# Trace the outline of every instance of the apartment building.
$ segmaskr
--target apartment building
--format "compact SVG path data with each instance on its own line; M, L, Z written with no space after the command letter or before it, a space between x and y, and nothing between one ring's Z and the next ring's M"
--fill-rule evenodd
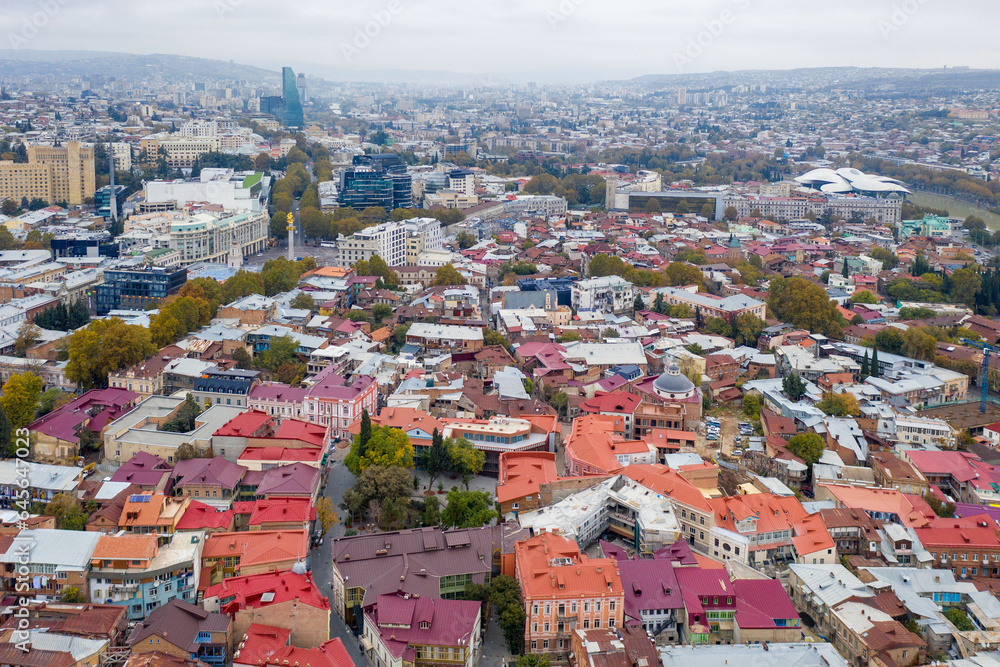
M616 560L604 558L590 558L582 553L576 542L552 533L544 533L515 544L515 575L522 588L526 616L525 629L525 649L530 652L544 654L557 664L567 662L573 632L577 629L616 629L624 626L624 594Z
M685 305L695 312L700 312L702 318L721 318L732 324L739 316L745 313L749 313L765 320L766 304L742 294L727 297L723 297L671 287L662 287L654 290L650 298L654 298L658 294L663 294L665 303L669 305Z
M572 307L579 311L594 311L619 314L632 311L634 304L634 296L633 285L619 276L607 276L583 280L573 284L571 291Z
M418 346L422 351L427 352L434 350L445 350L467 352L477 352L483 348L484 342L483 330L478 327L430 324L421 322L412 323L406 334L407 343Z
M406 244L405 265L418 265L418 257L424 252L437 252L443 250L443 236L439 220L433 218L415 218L403 221L406 237Z
M486 460L482 471L483 475L495 476L499 474L499 456L506 452L546 452L555 450L559 426L555 419L546 416L517 418L501 416L494 416L488 419L454 418L442 419L444 437L467 439L473 446L486 453Z
M245 258L266 250L269 238L269 218L266 211L242 213L219 218L204 214L195 215L186 220L176 220L171 222L169 230L169 247L180 252L180 264L184 266L197 262L225 262L233 251Z
M463 667L475 667L481 656L481 604L477 601L455 600L414 597L404 593L378 595L375 603L364 609L364 633L360 639L370 665L377 667L402 667L425 664L445 664Z
M302 417L307 421L330 427L330 438L347 439L351 437L351 426L360 421L365 410L370 414L377 412L378 398L378 384L373 376L365 376L349 379L338 374L336 366L330 365L318 374L303 403Z
M406 240L407 235L406 224L402 222L388 222L363 229L348 237L342 237L337 240L339 255L338 266L349 267L360 261L370 261L374 255L378 255L390 266L400 266L406 264L407 251Z
M168 135L159 134L148 136L140 140L140 146L153 161L159 156L163 157L171 167L180 169L192 167L201 155L211 152L219 152L222 146L220 136L196 136L172 138Z
M118 534L101 535L93 551L88 579L90 599L126 608L129 621L142 621L155 609L175 598L194 603L197 597L198 583L204 533L197 530L174 535L168 542L160 546L156 535Z
M66 588L73 587L86 596L88 590L87 577L93 552L101 537L101 533L93 532L47 529L24 529L13 537L5 553L0 554L0 564L2 568L3 584L0 588L9 591L17 590L20 595L44 601L56 601L63 596ZM22 589L25 584L22 578L27 575L27 590ZM25 553L29 554L27 563L22 563Z
M19 201L26 196L29 200L39 198L51 204L64 203L73 206L83 205L85 200L95 195L95 168L93 147L85 147L78 141L70 141L64 147L28 146L28 163L15 163L11 161L0 161L0 199L11 198Z

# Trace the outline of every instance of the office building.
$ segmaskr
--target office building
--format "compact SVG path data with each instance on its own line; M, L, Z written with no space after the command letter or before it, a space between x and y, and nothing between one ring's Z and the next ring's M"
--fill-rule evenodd
M367 155L356 155L353 159L353 166L342 171L341 175L339 200L342 207L350 206L359 210L369 206L380 206L388 210L396 208L411 208L413 204L412 197L412 179L401 157L394 153Z
M337 242L339 253L339 266L348 267L359 261L369 261L374 255L378 255L390 266L400 266L406 264L407 251L406 244L406 224L399 222L390 222L372 226L358 232L349 237L340 237Z
M285 125L289 127L304 127L304 122L303 112L299 95L297 77L293 70L289 67L282 67L282 73L283 113L283 120Z
M23 198L30 200L37 198L52 204L63 203L70 205L83 205L85 200L94 196L95 188L95 164L93 147L84 147L79 141L67 142L66 147L28 146L28 163L15 163L11 161L0 161L0 199L11 198L19 201Z
M187 269L169 269L157 267L150 268L138 265L116 269L106 269L105 274L105 283L96 287L96 311L98 315L105 315L112 310L126 309L143 310L152 305L158 304L177 291L187 281Z
M127 187L123 185L109 185L101 188L94 193L94 204L99 215L105 218L111 218L111 200L115 199L115 219L121 219L122 217L124 200Z
M143 198L146 209L156 204L169 204L170 208L179 210L189 203L206 203L217 204L227 210L259 212L266 209L272 178L259 172L246 172L238 173L231 169L221 168L207 168L201 170L199 177L186 180L162 180L150 181L145 184Z

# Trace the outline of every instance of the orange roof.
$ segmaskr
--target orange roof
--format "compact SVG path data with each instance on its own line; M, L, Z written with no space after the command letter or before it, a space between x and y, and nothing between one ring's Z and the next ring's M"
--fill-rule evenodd
M797 553L801 556L834 548L834 543L819 513L809 515L793 526L793 533L792 542Z
M354 268L349 268L330 266L322 266L307 272L303 274L302 278L317 276L335 278L344 278L354 272Z
M403 407L386 407L376 416L371 417L373 424L380 426L387 426L407 431L419 429L431 435L436 427L439 433L443 433L445 424L426 411ZM349 427L350 433L357 434L360 430L360 419Z
M124 535L104 535L98 540L92 555L92 560L150 560L156 555L157 547L157 536L153 534L128 534Z
M582 555L576 542L552 533L543 533L533 538L515 544L516 569L525 599L540 598L578 598L582 596L624 596L616 560L610 559L595 559ZM554 565L555 558L566 564Z
M566 457L581 461L598 470L609 472L621 471L623 466L616 456L623 454L638 454L650 452L649 445L641 440L627 440L613 432L622 425L623 417L617 416L592 414L579 417L574 420L570 435L565 444Z
M702 492L676 471L662 464L642 464L626 466L621 472L626 476L644 486L669 497L686 506L705 512L712 512L713 508Z
M770 493L731 496L712 499L708 501L715 512L715 522L716 526L735 531L735 523L750 517L756 517L756 532L761 533L791 530L792 525L800 522L808 516L798 499L793 496L776 496Z
M252 531L215 533L206 537L202 554L202 559L219 559L227 557L240 556L236 571L249 566L283 562L293 560L304 560L308 553L308 538L305 530L287 530L283 531Z
M376 342L382 342L386 340L392 336L393 332L391 328L386 326L370 333L370 338Z
M499 477L496 491L498 502L504 502L538 493L541 484L552 482L558 478L555 462L556 453L548 452L502 452L499 457Z
M122 527L161 526L166 527L173 526L179 519L188 503L187 498L174 498L159 494L132 494L123 506L118 525Z
M921 508L917 508L906 495L895 489L867 488L838 484L818 484L818 488L823 489L831 495L839 506L864 510L868 512L879 512L897 515L905 526L915 528L928 525L930 517Z

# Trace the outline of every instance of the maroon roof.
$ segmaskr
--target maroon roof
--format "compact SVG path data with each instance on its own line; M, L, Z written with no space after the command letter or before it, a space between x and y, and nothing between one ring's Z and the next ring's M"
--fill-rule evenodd
M318 469L302 463L295 463L288 465L276 467L265 471L256 491L258 496L310 495L316 490L320 474Z
M137 626L127 640L127 645L132 646L153 635L157 635L181 649L194 653L198 651L200 645L197 639L199 632L225 632L230 628L231 619L224 614L206 611L189 603L173 598L167 603L153 610L142 623Z
M220 455L212 459L195 458L178 461L171 476L174 486L181 487L190 484L216 486L232 490L236 487L246 471L246 467L230 462Z
M480 602L416 597L397 592L392 594L379 595L375 604L366 608L366 617L378 627L383 642L396 658L401 657L410 644L425 646L469 646L480 610ZM391 625L383 629L381 625Z
M29 425L29 429L67 442L78 443L79 439L77 432L78 427L89 420L89 428L96 433L100 432L106 424L120 417L130 409L139 394L120 388L109 388L105 389L93 389L55 410L37 419Z

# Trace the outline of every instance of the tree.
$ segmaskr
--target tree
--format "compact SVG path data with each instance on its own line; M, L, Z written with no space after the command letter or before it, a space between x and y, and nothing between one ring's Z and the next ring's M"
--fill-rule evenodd
M67 403L73 399L73 395L62 391L61 389L53 387L45 391L40 398L38 411L40 416L46 414Z
M981 274L972 268L962 268L953 272L951 276L951 296L954 301L963 303L969 307L975 310L975 298L981 288L983 280Z
M656 197L650 197L647 202L645 208L645 213L652 215L659 215L662 213L662 209L658 200Z
M770 286L768 304L775 317L798 328L801 328L830 337L839 338L841 334L841 319L836 302L831 300L824 289L819 285L799 277L786 278L776 277L771 282Z
M822 437L815 433L802 433L794 436L788 440L788 448L791 453L804 460L807 466L811 466L820 460L825 449L825 443Z
M264 294L264 283L260 274L243 270L238 271L222 285L222 296L221 301L224 303L230 303L250 294Z
M372 424L368 409L363 409L358 437L359 443L359 452L363 455L366 451L368 442L369 442L372 436Z
M323 496L315 503L316 516L321 528L321 536L325 535L338 521L337 514L329 497Z
M254 367L253 359L244 347L238 347L233 351L232 356L237 368L243 370L252 370Z
M526 653L526 654L518 656L514 664L514 667L549 667L550 663L549 658L545 655L534 653Z
M485 463L485 452L477 449L466 438L459 438L446 443L451 469L462 476L464 486L468 489L470 479L481 471Z
M435 426L433 430L431 446L425 449L421 458L421 467L430 475L429 486L433 486L434 481L436 480L440 473L449 468L450 464L447 450L444 445L444 437Z
M315 301L312 295L307 292L299 292L290 302L290 307L298 309L304 309L311 312L315 310Z
M883 263L883 270L891 270L898 266L899 260L897 256L889 250L876 246L869 252L869 256Z
M764 321L752 313L747 312L737 316L735 330L736 332L735 341L737 345L743 345L752 347L756 347L761 334L766 325Z
M656 295L653 306L653 311L659 314L664 314L666 307L664 296L662 292L658 292Z
M68 586L62 589L61 602L69 604L77 604L86 602L86 597L81 592L79 588L75 586Z
M510 342L500 333L493 329L487 329L484 333L484 346L501 346L506 350L510 348Z
M267 349L258 355L257 365L261 368L275 374L281 366L290 363L298 362L298 340L287 334L278 338L272 338Z
M875 334L874 339L874 345L875 349L892 354L901 354L903 346L903 336L901 331L894 327L886 327Z
M938 517L947 518L953 518L956 510L955 503L943 501L931 492L929 491L924 494L923 498L935 513Z
M56 518L56 529L84 531L86 527L86 523L89 517L82 509L78 501L70 493L58 493L53 496L52 500L45 505L44 514Z
M797 373L792 373L785 376L782 383L782 387L784 392L792 401L797 402L801 397L805 395L807 388L805 383Z
M22 358L26 356L27 350L32 347L39 338L41 334L40 328L34 325L31 320L25 320L18 328L16 337L14 343L15 356Z
M588 268L589 277L601 277L613 275L621 276L625 273L628 267L622 259L614 255L602 254L598 254L589 261Z
M452 489L447 495L447 504L441 515L442 524L447 527L464 528L473 528L487 525L498 516L489 493L482 491L475 491Z
M851 302L857 304L876 304L879 300L872 292L866 289L858 290L851 296Z
M920 252L911 264L910 269L911 276L918 277L931 272L931 266L925 255Z
M435 496L426 496L421 520L422 526L431 527L440 525L441 519L440 500Z
M880 364L878 358L878 350L876 347L872 354L870 369L870 377L876 377L876 378L881 376L881 369Z
M965 611L955 606L944 611L944 615L955 627L959 632L970 632L975 630L975 626L969 618Z
M13 428L11 423L1 405L0 407L0 459L10 459L14 458L16 454L17 444L15 441Z
M642 297L642 293L637 291L635 297L633 304L633 310L637 312L645 309L645 304Z
M342 507L355 519L360 519L370 510L375 514L379 514L386 503L398 506L401 500L408 504L412 491L412 473L407 469L399 467L369 466L358 475L358 479L347 493ZM374 516L377 523L381 517Z
M7 416L14 430L24 428L34 420L38 407L41 394L45 384L42 379L30 371L12 375L3 386L3 394L0 398L0 405Z
M866 350L863 358L859 375L861 382L871 375L870 367L871 368L868 351Z
M161 430L164 431L182 433L192 432L195 428L197 416L202 412L201 407L191 393L187 393L184 401L178 409L174 418L162 425Z
M548 401L549 405L555 409L560 416L565 416L568 405L568 395L564 392L557 392Z
M836 417L846 417L844 416L856 417L861 414L860 407L856 398L851 393L839 393L827 392L817 406L825 414Z
M523 654L524 642L524 635L526 615L520 587L516 579L507 575L500 575L493 579L490 586L489 597L490 604L497 609L499 625L503 633L508 651L515 655Z
M378 303L372 307L372 320L375 325L380 325L385 318L391 316L393 311L391 306L386 304Z
M742 401L742 410L744 414L752 420L756 420L760 419L762 407L762 403L759 395L755 394L748 394L744 393Z
M455 237L460 249L466 249L471 247L477 243L476 238L470 233L466 231L462 231Z
M406 469L412 469L414 465L414 449L409 437L405 432L400 429L386 426L373 428L371 437L362 448L359 435L355 437L350 453L345 458L345 464L353 474L358 475L370 466L391 467L400 467Z
M724 219L730 222L735 222L739 218L739 214L737 209L732 206L728 206L724 211L723 215Z
M705 330L709 333L715 335L728 337L732 332L732 328L725 319L716 317L709 317L705 324Z
M70 339L68 362L66 366L66 377L83 390L106 387L109 374L140 362L157 351L148 328L126 324L119 317L93 321L84 328L74 332Z

